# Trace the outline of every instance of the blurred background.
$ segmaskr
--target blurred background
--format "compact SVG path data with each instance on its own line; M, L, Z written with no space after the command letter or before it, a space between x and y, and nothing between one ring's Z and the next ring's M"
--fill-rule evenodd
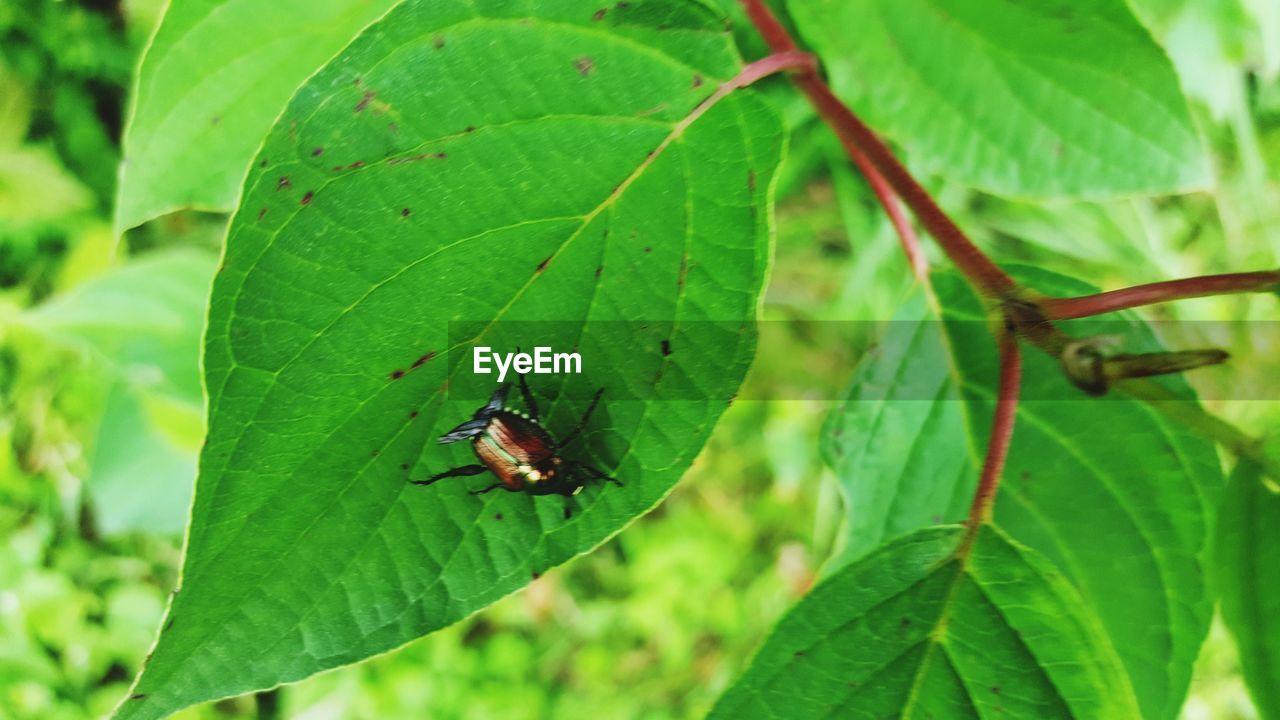
M0 719L98 718L119 701L148 650L177 572L203 419L198 360L206 293L227 217L188 211L167 216L115 239L110 223L130 76L164 3L160 0L0 0ZM731 407L706 450L668 500L615 539L471 618L382 657L275 691L189 709L180 718L698 718L741 669L776 619L810 587L837 542L842 514L839 494L817 452L826 405L811 378L846 378L873 337L832 338L829 320L888 319L913 287L895 237L830 135L782 81L763 85L796 131L779 190L777 256L763 315L772 322L742 397L815 397L805 400L737 402ZM1035 263L1109 288L1191 274L1280 267L1280 10L1267 1L1144 0L1133 5L1174 60L1212 154L1218 185L1212 193L1095 203L1022 203L987 196L929 178L943 204L1000 260ZM1255 717L1239 677L1231 641L1216 623L1204 651L1184 715L1187 719ZM1278 319L1275 297L1231 297L1188 302L1148 316L1172 320ZM1236 371L1276 377L1277 349L1253 346L1243 331L1227 339ZM1276 424L1276 403L1213 402L1211 408L1259 435ZM1228 397L1229 372L1195 377L1213 397ZM1197 324L1185 324L1175 345L1194 345Z

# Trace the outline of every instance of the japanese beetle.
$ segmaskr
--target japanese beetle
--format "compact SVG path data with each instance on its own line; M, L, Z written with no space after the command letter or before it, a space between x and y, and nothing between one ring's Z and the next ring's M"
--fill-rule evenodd
M590 465L562 457L560 451L579 437L599 402L603 388L598 391L576 427L559 443L541 424L537 404L521 374L519 380L527 414L504 407L511 384L503 383L485 405L476 411L471 419L459 425L438 439L442 445L470 439L474 453L481 463L457 467L434 475L424 480L410 480L413 484L426 486L448 477L477 475L489 470L500 481L470 494L477 495L501 488L510 492L522 492L534 495L577 495L589 480L598 479L621 485L619 481Z

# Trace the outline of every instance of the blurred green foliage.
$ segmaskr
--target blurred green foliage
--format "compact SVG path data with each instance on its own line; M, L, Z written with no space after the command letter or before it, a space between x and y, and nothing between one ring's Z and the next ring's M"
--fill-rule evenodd
M0 4L0 719L90 718L106 713L122 697L149 648L179 566L181 538L202 423L196 352L206 291L225 217L182 214L162 218L117 241L107 229L129 76L161 8L160 0L130 2L11 0ZM740 401L729 410L707 449L669 499L619 537L476 616L391 654L280 690L187 710L178 717L388 718L699 717L738 673L778 617L807 590L832 552L842 510L816 452L825 403ZM1047 205L1013 202L932 181L944 205L998 258L1069 272L1108 287L1189 274L1280 266L1280 17L1264 0L1227 3L1144 0L1133 4L1171 54L1213 152L1217 191L1180 197ZM777 258L764 312L770 326L742 397L822 397L823 389L842 382L873 337L833 336L827 320L887 318L908 292L911 280L890 228L824 128L778 79L767 88L796 130L779 189ZM1253 718L1228 635L1217 626L1204 649L1186 718ZM1203 319L1275 318L1275 298L1226 297L1160 308L1155 317ZM1259 433L1278 420L1272 403L1217 403L1211 408ZM1277 359L1237 341L1232 371L1277 376ZM1192 378L1211 387L1232 377L1216 370Z

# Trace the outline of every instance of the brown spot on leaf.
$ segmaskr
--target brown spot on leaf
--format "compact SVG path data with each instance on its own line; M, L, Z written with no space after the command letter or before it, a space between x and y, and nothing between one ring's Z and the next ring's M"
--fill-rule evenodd
M324 152L324 147L315 147L311 153L313 157L317 157L321 156Z
M643 248L644 253L648 254L652 252L652 247L648 246L647 246Z
M291 187L291 179L287 176L281 176L278 181L276 189L278 191L287 189Z
M570 506L565 506L563 513L563 517L567 520L572 518L572 510Z
M375 449L371 451L371 457L377 457L380 455L380 451L376 449Z
M600 21L604 19L607 13L607 8L602 8L594 12L592 16L592 21Z
M586 77L590 75L594 68L594 60L590 57L585 56L575 59L573 62L574 67L582 77Z
M420 415L418 410L415 410L410 412L409 417L412 419L416 418Z
M700 87L704 84L704 79L702 75L694 73L692 80L692 88L696 89Z
M596 267L595 276L597 279L601 277L604 267L601 265Z
M420 153L416 155L391 158L386 163L393 166L406 163L417 162L429 159L443 159L447 158L447 154L443 152L436 153Z
M144 699L148 696L143 693L135 693L130 696L130 700L139 700Z
M314 197L314 191L307 191L301 199L300 201L301 205L305 206L309 205Z
M756 174L754 170L749 170L748 173L747 185L749 190L753 192L756 190Z
M348 165L348 169L353 169L351 170L363 168L365 165L364 161L358 160Z
M436 35L433 39L433 47L438 50L443 48L445 45L445 39L443 35Z
M217 126L221 121L221 116L213 116L210 121L211 126Z
M400 213L401 217L408 217L411 213L411 209L406 207L402 209Z
M405 375L405 371L401 369L396 369L389 374L389 378L392 380L397 380L401 378Z
M264 207L260 209L257 215L257 220L260 221L262 220L268 211L268 207Z
M661 341L661 352L664 357L670 356L672 353L671 345L669 339L665 339Z
M372 91L367 90L363 92L362 97L355 107L354 112L356 113L360 113L364 111L376 96L376 93Z
M680 266L678 278L678 289L682 290L685 285L688 269L687 252L683 252L681 256Z
M553 256L549 256L545 259L537 266L536 271L540 273L545 270L548 265L552 259Z
M408 463L403 463L400 465L400 469L405 471L409 470L409 466L410 467Z
M421 356L413 363L412 368L416 368L419 367L433 359L437 354L434 350Z
M265 168L268 164L268 160L266 158L262 158L259 163L259 167L261 168Z
M397 123L393 122L388 122L388 129L392 134L398 133L398 127Z
M503 514L501 513L496 513L494 517L495 521L502 521L503 519Z
M163 629L165 631L169 630L173 625L176 619L176 618L171 617L166 623Z

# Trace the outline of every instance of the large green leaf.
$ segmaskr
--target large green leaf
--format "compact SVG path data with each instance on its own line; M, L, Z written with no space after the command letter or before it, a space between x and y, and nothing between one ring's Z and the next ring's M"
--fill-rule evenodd
M1127 670L1147 718L1173 717L1180 706L1211 615L1204 559L1212 494L1221 484L1221 471L1212 445L1143 404L1114 393L1104 399L1089 398L1069 384L1055 361L1028 347L1014 438L995 511L996 522L1011 536L1051 558L1099 616ZM917 307L906 308L874 357L858 370L848 398L830 418L824 451L845 490L849 529L844 562L896 535L940 522L963 519L987 442L997 376L996 353L979 301L957 275L941 275L933 283L946 321L940 325ZM1128 315L1117 321L1076 321L1069 329L1075 335L1122 334L1128 350L1156 347L1149 330ZM1046 272L1019 268L1018 277L1029 286L1051 294L1074 295L1090 292L1089 286ZM1166 385L1191 398L1184 381L1170 380Z
M302 88L264 143L228 237L224 266L215 279L205 357L210 413L182 581L157 646L120 718L157 717L193 702L270 686L388 650L483 607L549 568L599 544L665 496L698 452L745 373L754 348L754 316L768 261L768 196L783 133L772 111L746 91L709 106L700 104L741 66L723 22L699 4L677 0L630 2L600 12L575 0L536 3L421 0L398 6ZM589 376L532 377L551 431L566 432L599 384L605 399L575 452L620 478L624 487L596 483L572 499L503 493L469 496L489 478L459 478L423 488L405 482L474 460L464 445L439 446L434 439L469 415L482 401L456 390L469 375L471 345L527 346L532 329L550 327L560 342L580 349Z
M1246 461L1236 469L1227 487L1219 515L1215 550L1217 573L1223 616L1236 640L1243 672L1253 698L1263 718L1280 718L1280 543L1276 542L1280 519L1280 495L1265 484L1257 467Z
M357 32L392 6L397 0L172 0L139 68L124 144L115 222L119 232L164 213L186 207L228 211L234 208L246 167L262 137L299 84L350 41Z
M965 530L955 527L929 528L895 541L839 571L818 586L781 621L748 670L716 705L711 718L993 718L1129 720L1140 715L1120 662L1107 643L1097 619L1052 564L990 526L983 526L967 549L963 544Z
M1122 1L1112 0L803 0L789 3L795 20L828 69L835 92L874 127L900 143L924 166L972 186L1005 195L1096 197L1139 192L1170 192L1206 187L1210 179L1207 162L1170 63Z

